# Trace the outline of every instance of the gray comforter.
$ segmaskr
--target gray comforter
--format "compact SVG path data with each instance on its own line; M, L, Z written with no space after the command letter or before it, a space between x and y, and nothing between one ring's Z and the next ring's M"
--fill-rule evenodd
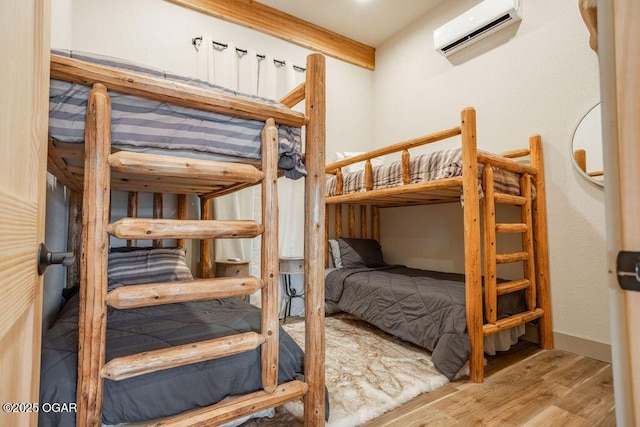
M148 374L120 381L104 380L103 424L141 421L172 415L186 410L213 404L231 395L243 394L261 389L261 369L260 348L252 351ZM260 330L260 312L258 308L237 299L229 299L175 304L126 310L108 309L106 360L120 356L243 332ZM40 403L71 403L76 401L78 330L78 300L76 296L65 305L59 319L44 337L42 354ZM303 374L303 352L288 334L280 329L279 383L297 379ZM39 412L39 426L75 426L75 413Z
M467 333L464 276L460 274L438 272L413 269L402 266L387 266L387 267L352 269L338 269L328 274L325 281L326 287L326 300L338 303L340 309L364 320L391 334L431 351L433 364L448 378L452 379L468 359L470 352L470 340ZM502 295L497 302L499 319L525 310L522 293Z

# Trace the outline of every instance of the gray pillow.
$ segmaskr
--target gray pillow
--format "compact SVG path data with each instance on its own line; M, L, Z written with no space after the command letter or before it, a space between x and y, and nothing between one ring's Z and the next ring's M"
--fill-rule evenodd
M338 240L340 252L340 257L343 268L351 268L378 267L386 265L384 262L380 244L374 239L360 239L344 238Z
M192 274L186 263L186 254L183 248L144 248L142 249L122 250L110 251L108 262L108 289L110 290L126 285L193 280Z

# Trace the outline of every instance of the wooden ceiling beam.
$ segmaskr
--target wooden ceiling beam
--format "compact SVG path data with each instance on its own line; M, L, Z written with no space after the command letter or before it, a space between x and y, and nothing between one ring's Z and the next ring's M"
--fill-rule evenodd
M255 1L249 0L165 0L211 16L259 31L303 47L370 70L375 70L375 48L353 40Z

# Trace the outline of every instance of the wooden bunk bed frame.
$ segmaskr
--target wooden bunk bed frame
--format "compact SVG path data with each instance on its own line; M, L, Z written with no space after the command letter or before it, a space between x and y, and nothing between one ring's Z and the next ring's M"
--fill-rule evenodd
M312 262L305 265L305 338L304 380L278 385L278 209L277 200L278 158L277 123L297 127L306 126L305 165L308 173L305 179L305 259L317 259L325 248L324 225L325 64L323 55L313 54L307 58L306 80L281 100L287 108L217 93L135 73L55 55L51 56L51 78L91 86L87 114L84 147L49 140L48 168L70 191L70 216L69 247L82 254L80 265L70 272L69 281L78 280L80 285L80 310L76 425L101 425L103 379L155 371L251 350L261 346L263 390L158 421L159 425L209 425L222 423L265 409L303 398L306 425L323 425L325 414L324 344L324 266ZM106 89L187 107L263 121L261 169L249 165L120 151L112 155L110 144L110 100ZM262 333L250 333L118 358L105 364L105 340L107 305L121 308L248 295L262 288ZM107 293L107 265L109 234L128 241L129 246L138 239L150 239L159 246L162 239L178 239L178 246L186 239L201 239L200 279L193 282L128 286ZM249 238L262 234L261 278L210 278L209 243L213 238ZM262 224L251 221L212 221L209 200L258 183L262 185ZM128 217L109 224L110 190L130 191ZM138 191L154 193L154 219L136 219ZM162 193L178 194L178 220L161 219ZM186 220L185 194L197 194L201 199L201 220ZM289 109L303 100L306 106L305 114Z
M467 327L471 342L470 367L470 379L474 382L482 382L484 377L484 336L538 319L539 345L545 349L553 349L549 278L544 168L540 135L531 135L528 148L516 150L498 156L480 152L476 149L476 116L473 107L462 110L460 126L375 150L329 164L324 168L327 174L336 175L336 195L326 197L326 205L334 205L335 233L337 237L367 237L380 239L379 208L458 202L464 197L465 290ZM410 156L409 149L461 135L463 176L410 184ZM403 185L391 188L373 189L371 158L402 152L401 166ZM527 311L500 320L496 319L498 295L522 290L526 291ZM493 184L493 168L498 168L519 174L522 196L514 196L495 192ZM342 168L356 162L365 162L364 191L342 195L343 181ZM520 252L498 254L496 250L496 233L522 233L522 247ZM522 262L525 276L521 279L497 284L496 264ZM522 219L520 223L495 223L495 204L520 205ZM483 177L484 203L480 203L477 173L478 163L483 165ZM348 229L344 230L342 205L348 205ZM529 155L529 166L512 159ZM360 209L360 229L356 230L356 206ZM484 249L484 299L483 294L483 268L481 258ZM329 239L329 213L328 209L326 229ZM481 238L481 226L485 232L484 246ZM532 198L532 184L535 189L536 198Z

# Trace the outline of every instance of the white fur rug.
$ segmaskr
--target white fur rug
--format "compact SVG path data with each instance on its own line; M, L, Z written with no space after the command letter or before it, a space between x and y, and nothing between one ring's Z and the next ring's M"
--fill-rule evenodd
M327 426L356 426L403 404L422 393L432 391L448 383L448 379L434 368L429 353L417 347L400 340L349 316L326 317L326 382L330 398L330 418ZM290 426L301 425L303 409L302 403L297 401L276 409L276 416L272 419L254 420L249 423L255 425L275 425ZM304 322L287 323L283 326L304 350Z

